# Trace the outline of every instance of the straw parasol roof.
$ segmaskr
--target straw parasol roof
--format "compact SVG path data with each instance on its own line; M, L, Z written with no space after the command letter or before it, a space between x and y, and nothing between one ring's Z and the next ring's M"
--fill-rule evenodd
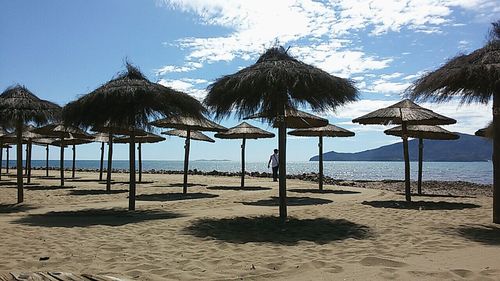
M61 140L59 139L54 140L52 144L53 145L61 145L61 143L65 146L72 145L78 145L85 144L93 142L93 139L91 138L86 137L84 138L75 137L72 133L69 133L68 137L64 138L65 139L61 142Z
M422 107L416 104L409 99L405 99L395 104L385 108L379 109L367 114L352 120L351 122L363 124L381 124L385 125L394 124L401 124L404 122L409 125L444 125L456 123L456 120L444 116Z
M103 125L99 126L95 126L91 128L91 131L110 134L117 135L129 135L131 134L131 130L132 128L128 127L122 127L110 125L110 122L107 122ZM133 128L133 130L135 136L143 136L147 134L147 132L141 129L137 128Z
M173 116L171 117L162 119L151 122L150 124L157 127L169 128L173 128L181 130L209 131L213 131L218 132L225 131L228 129L204 117L197 118L186 116Z
M146 135L143 135L135 137L135 141L138 143L154 143L158 142L163 141L166 139L158 135L151 133L147 133L146 131ZM113 142L118 143L129 143L130 141L130 137L123 137L119 138L115 138L113 141Z
M35 139L43 138L46 136L45 135L32 132L36 129L34 126L28 125L27 126L23 126L23 128L21 132L22 139L24 144L28 142L28 140L31 140L33 143ZM3 136L2 138L5 142L14 143L16 142L17 134L17 132L13 132L11 133Z
M328 124L328 120L300 110L288 108L284 112L284 117L287 128L304 128L319 127L324 126ZM273 127L278 127L279 123L276 119L276 115L272 115L271 113L261 112L246 117L243 119L263 119L272 120Z
M214 143L216 141L204 134L198 131L191 131L190 139ZM162 134L173 136L181 137L183 138L187 138L187 132L188 131L184 130L173 129L173 130L166 131L161 133Z
M243 122L238 125L229 129L224 132L217 133L214 135L216 138L227 139L241 139L245 138L248 139L269 138L273 138L276 134L261 129L257 127L251 125L246 122Z
M408 137L415 138L427 139L444 140L454 140L459 138L459 135L444 129L442 127L430 125L409 125L407 128L407 133ZM393 128L385 130L384 133L388 135L396 136L401 137L402 135L402 126L398 126Z
M493 137L493 124L492 122L485 128L483 128L476 131L475 134L476 136L485 137L492 139Z
M86 139L92 139L92 137L84 131L75 126L71 126L60 124L51 124L32 130L36 133L41 134L47 136L51 136L61 138L66 138L79 139L77 138Z
M60 116L61 108L54 103L44 100L42 100L37 97L24 86L17 85L7 88L0 96L0 122L3 127L14 128L18 133L16 142L17 146L16 150L17 171L18 203L22 203L24 200L22 166L22 135L21 137L22 126L28 123L33 122L38 125L57 120Z
M96 133L91 136L93 136L93 140L94 142L107 143L109 142L109 135L108 133L104 133L100 132L101 133Z
M283 223L287 217L286 194L286 132L287 124L285 116L286 109L296 109L300 106L310 106L313 111L322 111L336 107L357 99L358 93L353 81L334 76L320 69L302 62L294 58L282 47L272 47L260 56L256 63L240 70L235 73L221 77L208 87L209 92L203 102L215 113L216 118L220 118L235 114L240 117L244 117L260 112L265 113L268 122L273 123L279 128L278 134L279 162L279 189L280 219ZM328 125L326 123L317 126Z
M351 137L355 135L355 133L340 127L330 124L327 125L322 127L311 128L305 129L299 129L288 132L288 134L296 136L310 136L308 137L317 136L340 137Z
M126 65L127 70L90 93L65 106L63 112L63 119L67 122L79 126L87 126L97 128L106 124L110 127L123 128L129 128L131 135L129 147L129 210L135 210L136 181L135 176L135 128L148 128L151 119L168 117L182 114L195 117L201 116L205 110L199 101L188 95L157 83L150 82L137 68L128 63Z

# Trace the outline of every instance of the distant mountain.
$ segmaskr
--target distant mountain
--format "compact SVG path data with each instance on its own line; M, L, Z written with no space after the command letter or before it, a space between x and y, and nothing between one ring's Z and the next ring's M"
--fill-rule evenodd
M466 134L460 134L459 140L424 140L424 161L433 162L461 162L488 161L492 159L492 141L483 138ZM324 161L403 161L403 155L402 142L384 146L378 148L355 153L340 153L333 151L328 152L323 154ZM409 149L410 161L418 161L418 139L409 140ZM317 155L310 158L310 161L318 161Z

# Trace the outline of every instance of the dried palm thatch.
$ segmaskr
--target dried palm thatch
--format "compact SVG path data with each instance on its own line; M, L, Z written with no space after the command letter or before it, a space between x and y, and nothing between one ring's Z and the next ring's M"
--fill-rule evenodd
M35 123L38 125L57 120L60 116L61 108L54 103L39 99L24 86L17 85L7 88L0 96L0 122L3 127L10 128L14 128L18 132L17 139L17 175L18 197L18 204L24 201L22 170L22 138L21 134L23 125L27 123Z
M208 142L213 143L216 141L206 135L198 131L192 131L191 130L190 139L195 140ZM188 131L184 130L173 129L173 130L166 131L161 133L162 134L184 138L187 138L187 132Z
M326 126L328 124L328 120L320 117L300 110L287 108L284 112L284 118L287 128L306 128ZM276 116L272 114L264 112L260 112L246 117L243 119L257 119L272 120L273 127L278 128L280 123L276 120Z
M500 223L500 156L500 112L500 19L493 23L490 32L490 37L485 46L466 55L459 55L451 59L442 66L436 70L423 75L422 77L415 81L411 87L407 90L407 95L414 99L423 100L430 100L438 102L447 101L455 97L460 97L463 103L468 103L477 102L487 104L492 98L493 102L493 200L493 223Z
M113 126L109 123L111 122L106 122L106 123L100 126L96 126L91 128L91 131L110 134L117 135L130 135L131 133L132 128L130 127L121 127ZM135 136L144 136L148 133L146 131L139 128L133 128L133 132Z
M274 134L261 129L257 127L251 125L246 122L243 122L238 125L229 129L229 130L225 132L217 133L214 135L216 138L227 139L242 139L241 152L241 163L242 167L241 176L241 188L244 188L245 172L245 155L246 139L271 138L275 136Z
M405 193L406 201L411 201L410 176L410 168L408 148L408 131L407 127L410 125L443 125L456 123L456 120L443 116L423 107L419 106L410 100L406 99L391 106L377 110L360 117L353 119L352 122L363 124L381 124L385 125L392 124L401 124L402 130L403 150L405 166Z
M283 47L275 47L268 50L252 65L242 69L235 73L221 77L208 87L209 92L206 97L204 102L215 114L216 118L226 117L234 113L241 118L262 111L271 117L267 121L271 123L276 123L279 127L279 169L280 219L284 222L287 216L286 200L286 121L284 117L286 109L296 109L300 106L310 106L314 112L329 109L334 109L338 106L357 99L358 92L353 81L334 76L320 69L302 62L290 56Z
M407 136L410 137L419 139L419 146L418 169L418 175L417 192L420 196L422 193L422 177L423 155L423 151L424 143L423 139L446 140L455 140L459 138L459 135L444 129L438 126L426 125L408 125L407 128ZM403 133L402 126L398 126L384 131L385 134L395 136L402 137Z
M135 136L133 132L135 128L149 128L150 119L168 117L178 115L184 115L196 117L201 117L205 110L199 101L188 95L156 83L151 82L135 67L127 63L127 70L116 77L90 93L66 105L63 111L63 119L70 124L81 126L99 127L107 124L112 127L125 128L130 128L129 163L129 210L135 210L135 195L136 191L135 176Z
M422 107L407 99L405 99L395 104L385 108L379 109L367 114L352 120L352 122L366 125L367 124L380 124L385 125L406 123L408 125L447 125L456 123L456 120L444 116Z
M355 135L355 133L340 127L330 124L322 127L311 128L305 129L299 129L291 131L288 134L296 136L319 137L318 147L319 149L319 155L318 153L319 159L319 190L323 190L323 136L332 137L351 137Z
M477 136L489 138L489 139L493 139L493 124L491 121L488 126L485 128L480 129L475 132L476 137Z

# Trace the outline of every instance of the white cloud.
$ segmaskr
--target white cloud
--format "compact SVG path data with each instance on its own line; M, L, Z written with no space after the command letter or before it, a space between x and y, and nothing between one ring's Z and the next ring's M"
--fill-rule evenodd
M200 79L182 78L184 79L161 79L158 83L165 86L170 87L176 90L184 92L191 95L200 101L203 100L207 93L206 88L199 88L200 84L207 84L207 80Z

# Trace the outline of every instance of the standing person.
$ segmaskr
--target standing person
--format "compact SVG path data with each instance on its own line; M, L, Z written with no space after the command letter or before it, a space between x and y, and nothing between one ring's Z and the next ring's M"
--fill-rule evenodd
M271 165L272 166L273 176L273 181L276 182L278 177L279 158L278 149L274 149L274 154L271 155L268 164L268 169Z

